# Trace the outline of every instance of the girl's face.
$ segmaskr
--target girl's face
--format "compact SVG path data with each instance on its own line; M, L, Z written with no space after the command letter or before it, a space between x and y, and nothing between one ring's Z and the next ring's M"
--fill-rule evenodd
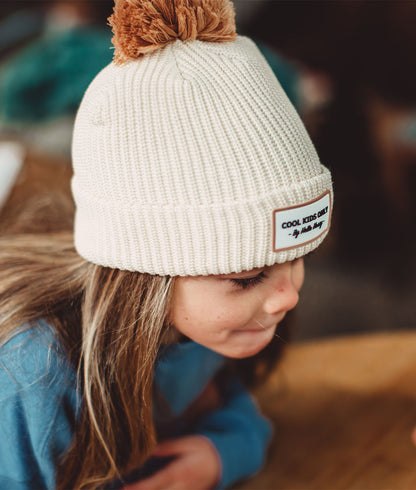
M190 277L179 277L176 281L172 305L171 320L176 329L190 339L216 352L232 358L245 358L256 354L272 340L278 323L282 320L288 311L294 308L298 301L300 289L304 279L304 269L303 258L295 261L233 274Z

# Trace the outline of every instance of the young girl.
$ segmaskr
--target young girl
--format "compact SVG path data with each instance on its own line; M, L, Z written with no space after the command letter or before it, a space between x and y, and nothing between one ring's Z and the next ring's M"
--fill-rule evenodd
M18 489L62 488L195 489L222 488L257 471L263 463L271 430L237 377L240 362L253 380L265 372L285 315L296 305L303 280L303 256L320 245L329 228L332 202L331 174L322 166L302 124L254 42L235 34L232 6L228 0L118 0L110 21L114 31L115 59L91 83L80 106L74 129L72 190L75 203L75 248L69 232L22 233L0 239L0 274L1 365L0 376L0 487Z

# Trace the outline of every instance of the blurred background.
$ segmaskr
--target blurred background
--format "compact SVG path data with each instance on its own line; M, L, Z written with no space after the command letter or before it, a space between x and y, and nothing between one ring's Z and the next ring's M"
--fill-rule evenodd
M334 179L335 197L332 231L323 245L306 259L307 274L302 296L296 313L293 338L299 340L364 332L411 329L416 327L416 218L416 1L369 1L351 0L325 1L235 0L238 33L251 36L259 46L306 125L323 163L331 169ZM112 59L111 32L105 21L112 11L113 0L2 0L0 4L0 207L0 234L14 230L19 207L35 194L41 200L51 193L69 193L71 132L76 109L91 79ZM55 225L61 219L52 212L50 219Z

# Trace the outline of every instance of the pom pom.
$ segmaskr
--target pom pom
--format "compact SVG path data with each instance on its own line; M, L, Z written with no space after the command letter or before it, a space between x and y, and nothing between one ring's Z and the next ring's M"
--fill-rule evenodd
M113 31L113 43L115 47L114 61L118 64L137 58L144 54L160 48L165 45L178 39L185 41L189 39L195 39L208 42L224 42L233 40L236 36L235 17L233 5L230 0L116 0L113 14L108 18Z

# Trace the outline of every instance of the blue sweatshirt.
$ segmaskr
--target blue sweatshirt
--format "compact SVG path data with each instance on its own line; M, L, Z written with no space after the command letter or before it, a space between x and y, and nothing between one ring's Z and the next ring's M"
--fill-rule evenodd
M0 349L0 488L11 490L38 490L55 488L55 472L58 459L66 452L71 443L81 400L77 391L76 376L68 361L51 328L43 323L15 336ZM210 439L217 451L223 466L219 488L223 488L240 479L251 475L261 468L271 433L270 424L260 415L252 399L238 381L231 383L223 406L201 418L192 431ZM222 356L192 341L171 346L160 354L155 370L155 384L163 402L163 417L160 413L160 399L155 405L155 426L163 435L163 426L166 421L180 420L180 416L201 393L226 360ZM176 424L176 436L186 433L186 427Z

